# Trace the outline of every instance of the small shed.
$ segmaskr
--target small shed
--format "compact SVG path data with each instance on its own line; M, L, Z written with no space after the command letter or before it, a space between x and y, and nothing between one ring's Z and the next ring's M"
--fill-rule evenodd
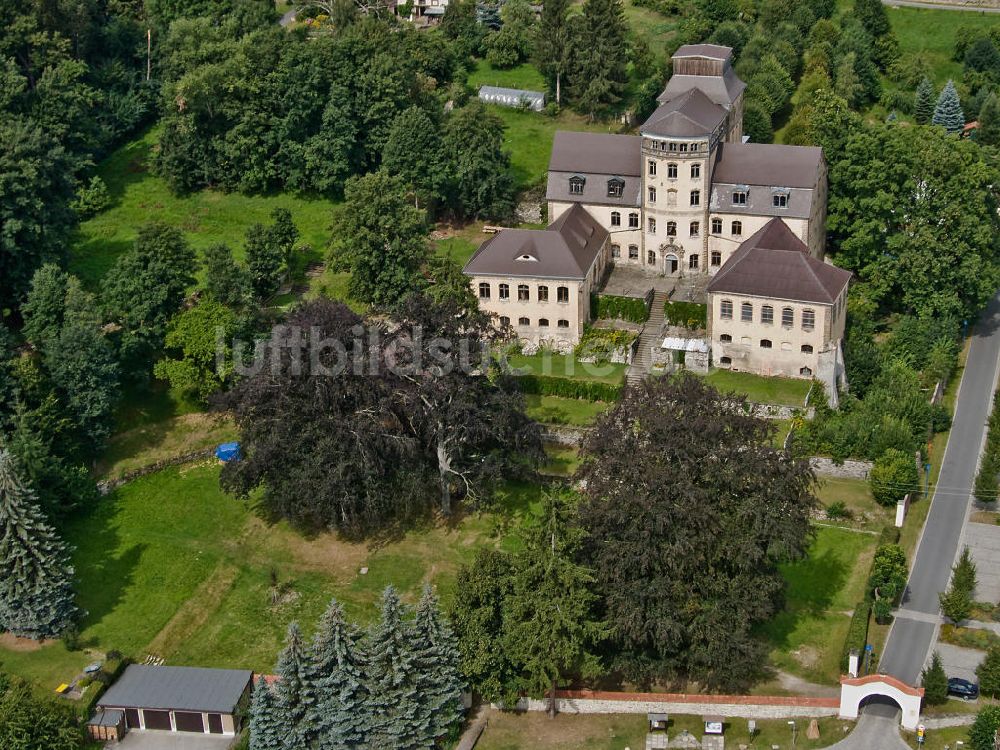
M223 462L237 461L241 458L240 445L238 442L224 443L218 446L215 452L216 457Z
M113 710L98 710L86 724L88 736L95 741L111 741L120 742L127 730L124 711Z
M649 728L649 732L663 732L667 731L669 722L669 717L668 713L648 712L647 717Z
M479 91L478 98L485 103L515 108L526 108L537 112L542 111L545 105L545 92L490 86L483 85Z
M97 702L97 710L123 712L126 729L156 730L208 734L235 735L240 731L242 718L248 709L252 688L252 672L247 670L141 665L130 665L116 683Z

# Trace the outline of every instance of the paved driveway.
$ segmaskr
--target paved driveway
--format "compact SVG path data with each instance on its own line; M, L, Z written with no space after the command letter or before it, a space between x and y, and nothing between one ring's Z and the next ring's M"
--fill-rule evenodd
M977 585L974 596L975 601L996 602L1000 597L1000 526L995 524L967 523L962 543L969 547L971 555L977 567Z
M235 738L215 735L203 735L181 732L176 732L130 730L121 743L108 745L108 747L119 748L123 750L229 750Z
M854 730L847 738L829 747L828 750L909 750L909 746L900 738L898 712L893 712L893 716L881 716L870 712L873 707L868 707L869 711L861 715Z

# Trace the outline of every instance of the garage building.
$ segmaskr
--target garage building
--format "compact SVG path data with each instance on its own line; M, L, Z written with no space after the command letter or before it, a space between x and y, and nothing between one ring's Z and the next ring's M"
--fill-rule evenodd
M252 672L248 670L230 670L190 667L130 665L121 677L101 698L97 704L98 710L123 712L128 729L155 730L233 735L240 731L242 718L246 715L252 689Z

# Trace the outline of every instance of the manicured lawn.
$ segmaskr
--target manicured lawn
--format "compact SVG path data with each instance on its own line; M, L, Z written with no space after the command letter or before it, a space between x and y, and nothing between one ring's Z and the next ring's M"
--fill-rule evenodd
M581 462L578 450L574 447L546 443L544 447L547 459L546 463L541 467L540 472L553 477L570 477L575 473Z
M888 16L903 53L922 52L930 62L934 82L939 88L950 78L960 81L962 74L962 62L952 60L956 32L960 26L974 26L986 29L1000 26L1000 15L941 9L923 9L903 7L887 7Z
M818 483L817 494L823 506L827 507L836 502L843 502L851 514L851 519L823 519L823 523L833 524L879 532L885 525L894 523L895 508L885 508L877 504L871 494L869 483L865 480L827 477L820 477Z
M154 652L170 663L271 670L288 622L299 619L308 633L332 595L341 599L351 616L365 622L374 617L382 588L391 581L413 602L425 580L436 585L446 606L452 601L455 572L483 546L499 544L497 517L489 514L462 516L451 525L429 521L408 532L365 543L347 543L328 533L307 539L283 523L268 525L250 512L245 504L222 493L218 485L219 467L213 460L157 473L124 486L83 517L68 521L64 536L74 546L79 605L88 612L82 623L81 643L99 653L115 648L137 659ZM84 652L68 653L58 642L31 653L0 649L1 668L21 674L48 691L83 667L93 656ZM508 516L527 513L540 496L539 486L511 486L500 503ZM272 570L279 585L272 597Z
M491 105L490 110L502 120L507 128L504 137L506 150L510 152L514 176L519 190L540 185L544 182L551 153L554 134L557 130L569 130L599 132L617 132L620 126L616 123L589 122L587 118L565 109L556 117L549 117L541 113L520 111L515 109Z
M554 719L541 712L519 714L494 711L490 713L488 726L477 746L477 750L522 750L529 747L535 750L621 750L628 747L638 750L644 746L647 729L646 715L615 714L593 715L559 714ZM813 741L805 737L808 720L799 721L795 747L805 750L824 747L843 737L844 729L852 724L831 718L818 719L821 739ZM758 720L753 748L791 747L791 733L786 720ZM705 724L701 715L671 715L668 733L672 741L685 729L700 740ZM750 740L746 719L731 719L724 723L726 747L748 746Z
M243 238L248 227L256 222L268 223L271 210L280 207L289 209L301 234L301 242L312 247L312 257L322 257L328 241L333 202L325 199L300 197L290 194L246 196L205 189L186 196L174 196L165 181L151 172L151 155L158 139L158 131L154 128L116 151L98 167L98 173L106 183L112 198L112 207L81 224L71 251L70 269L90 284L95 284L113 264L114 260L131 246L141 225L150 221L161 221L182 229L194 248L202 249L213 243L224 242L230 245L238 258L243 256Z
M676 17L666 17L655 11L634 5L632 0L626 0L624 7L625 16L633 32L647 43L657 60L662 63L666 58L666 43L676 35L680 19Z
M863 594L871 560L877 540L874 535L843 529L822 527L816 529L816 537L805 560L784 566L783 572L788 584L785 610L761 629L772 646L770 661L773 666L807 680L822 684L836 684L839 678L841 649L850 619L849 613Z
M575 399L544 395L526 394L527 414L533 419L544 424L583 426L591 425L596 418L611 406L605 402L595 402L579 399Z
M706 377L708 383L723 392L733 392L745 394L751 402L766 403L798 407L802 407L811 384L809 380L775 377L764 377L748 373L736 372L729 370L718 369L710 372Z
M585 380L592 380L609 383L622 383L627 366L620 364L605 363L601 364L589 363L580 361L572 354L565 355L544 351L529 356L523 355L509 355L507 359L510 367L522 370L527 374L547 375Z
M547 87L544 77L533 64L525 63L508 70L497 69L484 59L476 61L476 66L470 73L467 80L468 85L477 92L481 86L487 85L499 87L541 91L545 92Z

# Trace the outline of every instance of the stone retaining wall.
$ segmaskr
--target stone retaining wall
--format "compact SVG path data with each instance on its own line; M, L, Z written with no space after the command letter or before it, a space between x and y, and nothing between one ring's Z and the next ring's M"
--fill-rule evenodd
M557 691L558 711L562 713L591 714L643 714L654 712L685 714L710 714L733 718L772 719L825 717L838 715L840 704L838 698L705 695L584 691ZM517 710L544 711L549 707L546 699L522 698L517 705Z
M213 456L216 448L208 448L168 458L126 473L117 478L101 481L96 484L101 495L107 495L115 489L134 480L160 471L169 467L190 463Z
M873 462L857 460L846 460L838 465L831 459L827 457L811 457L809 460L811 468L819 476L837 478L860 479L867 479L869 473L873 467Z
M928 729L939 729L951 727L971 725L975 720L977 715L973 713L961 714L942 716L931 718L922 718L921 723Z
M583 441L589 430L585 428L569 427L551 425L547 425L542 428L542 440L548 443L563 446L579 446Z

